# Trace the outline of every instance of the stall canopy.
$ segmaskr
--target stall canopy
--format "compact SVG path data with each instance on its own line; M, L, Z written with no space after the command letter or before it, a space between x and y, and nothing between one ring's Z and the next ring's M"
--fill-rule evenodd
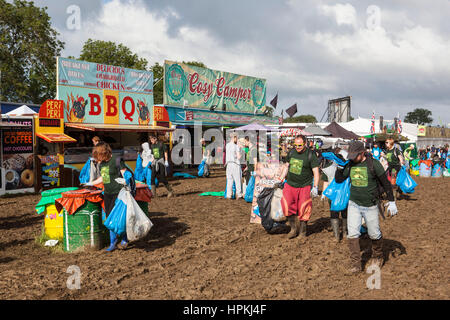
M152 126L136 125L114 124L104 124L82 123L65 123L65 126L77 129L93 131L133 131L140 132L161 131L170 132L174 130L170 128L159 126Z
M305 128L305 132L306 131L310 133L315 136L331 136L331 133L323 129L319 126L315 124L313 124Z
M334 121L331 123L326 127L324 129L330 133L332 137L346 139L352 140L353 139L357 139L360 137L354 133L350 131L345 129Z
M279 130L263 125L256 122L254 122L247 125L233 129L233 131L235 130L244 131L248 130L255 131L263 131L261 130L270 131L277 131Z
M77 140L63 133L36 133L37 136L43 139L48 142L53 143L70 143L77 142Z
M27 106L25 105L23 105L19 107L6 113L5 115L8 116L20 116L31 115L36 114L36 112Z

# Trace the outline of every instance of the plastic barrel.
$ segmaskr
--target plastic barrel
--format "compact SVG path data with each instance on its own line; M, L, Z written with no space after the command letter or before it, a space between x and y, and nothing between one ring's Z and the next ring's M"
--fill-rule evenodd
M431 175L431 165L424 161L422 161L419 166L419 173L420 177L430 177Z
M46 208L45 213L44 226L45 234L51 239L63 240L63 234L64 236L63 227L63 212L57 212L55 205L47 205Z
M36 210L38 214L43 213L45 214L44 223L44 231L47 236L51 239L63 240L63 216L62 212L58 213L55 206L55 200L61 197L63 192L74 190L78 188L70 187L72 188L58 188L47 190L41 193L41 198L39 202L36 206Z
M101 222L101 207L100 203L94 203L86 201L84 205L79 208L73 215L69 215L65 209L64 212L64 251L69 252L77 251L85 249L91 249L98 250L102 248L106 245L108 231Z
M442 177L443 175L443 169L439 164L435 164L433 167L431 174L431 177Z

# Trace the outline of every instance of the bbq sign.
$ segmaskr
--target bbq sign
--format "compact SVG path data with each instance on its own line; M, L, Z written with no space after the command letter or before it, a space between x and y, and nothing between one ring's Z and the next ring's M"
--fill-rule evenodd
M150 125L151 111L153 104L153 73L149 71L136 70L120 67L74 60L58 57L57 99L63 100L65 105L63 113L65 122L78 123L123 124Z
M165 70L164 83L164 104L175 106L186 106L194 108L210 109L212 111L225 111L249 113L254 113L258 111L262 111L266 101L266 80L219 71L169 61L165 61L164 70Z

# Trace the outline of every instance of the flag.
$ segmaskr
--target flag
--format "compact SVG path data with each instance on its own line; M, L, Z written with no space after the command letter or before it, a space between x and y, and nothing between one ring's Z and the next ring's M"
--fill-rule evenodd
M372 118L370 132L372 134L376 133L375 132L375 115L373 111Z
M402 123L400 118L398 118L398 133L401 134L402 132Z
M291 117L297 113L297 105L296 103L287 109L286 110L287 114Z
M275 97L274 97L270 103L275 109L277 105L278 94L278 92Z

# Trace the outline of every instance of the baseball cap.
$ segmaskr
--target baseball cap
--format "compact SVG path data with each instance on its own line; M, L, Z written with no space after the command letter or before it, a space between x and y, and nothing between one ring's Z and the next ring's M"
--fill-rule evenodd
M360 141L352 141L349 145L348 153L347 158L351 160L354 160L357 156L359 154L362 152L365 152L366 150L363 143Z

